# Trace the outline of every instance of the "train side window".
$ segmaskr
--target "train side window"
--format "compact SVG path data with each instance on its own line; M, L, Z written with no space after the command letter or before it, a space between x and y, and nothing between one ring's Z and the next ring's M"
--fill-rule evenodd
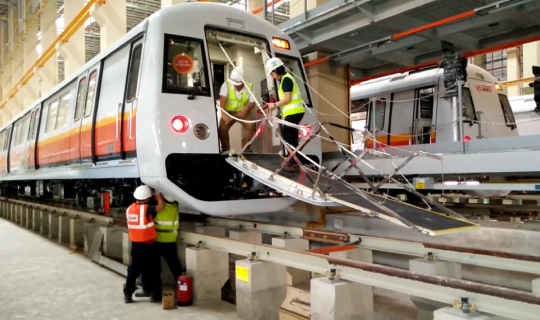
M34 111L31 113L29 129L28 134L27 141L31 140L33 134L35 122L35 119L36 111Z
M424 119L433 119L434 92L434 87L427 88L418 90L419 105L418 110L419 114L419 118Z
M45 127L45 133L47 133L54 129L57 116L58 103L58 99L48 104L49 105L47 115L47 119Z
M210 96L210 89L208 85L208 68L206 65L206 59L203 41L199 39L168 35L165 35L164 62L163 70L162 89L162 93L192 94L196 90L196 95ZM195 80L200 80L200 85L199 90L194 89L194 84ZM202 79L198 79L200 74Z
M94 101L95 91L95 90L97 86L97 70L95 70L90 74L87 93L85 110L84 115L85 118L91 115Z
M4 131L0 133L0 143L2 143L2 151L4 150L3 146L4 140L5 142L6 130L4 130Z
M137 92L137 88L140 69L141 56L142 52L142 44L139 44L133 49L130 68L128 76L129 77L128 82L127 95L126 100L131 101L136 96Z
M68 92L60 97L59 102L60 102L58 108L57 117L54 129L57 129L64 126L66 124L68 109L70 97L71 96L69 90Z
M74 116L74 121L78 121L81 117L82 109L84 105L84 100L85 102L84 96L86 84L86 76L79 81L79 83L77 95L77 99L75 111Z
M40 116L40 108L37 108L35 112L35 117L33 127L33 131L31 137L31 139L34 139L36 136L38 128Z
M27 137L28 137L30 120L30 116L25 116L23 122L22 120L21 128L21 132L18 144L20 144L25 141L26 141Z
M515 116L514 115L507 96L502 94L498 94L499 99L504 117L505 119L505 123L510 127L515 128L516 126Z
M18 144L21 132L21 127L22 123L21 120L18 120L15 125L15 133L13 141L13 146L17 146Z
M12 127L14 126L10 126L7 131L6 134L5 139L3 143L3 149L5 152L8 148L9 146L10 136L11 138Z
M375 127L379 130L383 130L384 126L385 115L386 107L386 99L383 98L381 99L376 100L375 105ZM369 109L367 117L368 121L368 127L372 130L373 130L372 123L372 116L369 112L374 108L372 107L373 103L374 102L370 102Z
M462 103L463 101L463 112L462 116L466 122L468 120L472 120L476 121L477 117L475 108L470 89L464 87L463 90Z

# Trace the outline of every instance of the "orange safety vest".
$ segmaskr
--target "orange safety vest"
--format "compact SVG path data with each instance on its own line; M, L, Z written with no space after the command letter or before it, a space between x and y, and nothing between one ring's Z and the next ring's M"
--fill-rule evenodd
M134 203L126 210L127 225L131 242L144 242L151 241L157 238L157 233L155 229L153 220L151 216L147 216L146 212L149 205Z

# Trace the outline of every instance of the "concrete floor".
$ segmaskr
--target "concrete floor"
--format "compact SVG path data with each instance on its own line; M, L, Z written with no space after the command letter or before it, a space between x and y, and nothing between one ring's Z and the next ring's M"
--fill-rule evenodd
M148 299L143 299L133 304L124 304L122 290L125 279L118 275L91 262L84 255L77 253L70 254L69 249L8 221L0 218L0 290L0 320L26 319L55 320L109 319L113 320L126 319L133 320L137 319L168 320L175 318L206 320L218 319L223 320L236 319L236 310L234 305L223 302L202 306L194 306L172 310L163 310L161 304L150 303Z

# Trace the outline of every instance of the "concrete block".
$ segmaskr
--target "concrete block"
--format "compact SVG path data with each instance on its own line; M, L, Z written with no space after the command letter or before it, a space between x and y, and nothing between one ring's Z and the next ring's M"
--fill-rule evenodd
M123 251L122 246L123 236L124 230L116 227L102 227L100 231L104 234L103 245L103 255L113 259L123 259Z
M364 304L360 302L366 294L363 290L362 286L356 283L343 280L336 280L332 281L326 278L311 279L311 320L341 320L364 319L371 319L372 315L373 309L364 309ZM373 294L369 291L368 296Z
M433 320L507 320L507 318L475 311L474 313L464 314L461 310L450 307L445 307L434 311L433 316Z
M536 295L540 296L540 278L539 278L532 281L532 293Z
M452 262L440 261L431 261L420 258L409 261L409 265L410 271L423 274L453 278L458 279L462 279L462 275L461 264ZM418 309L417 318L419 320L432 320L434 311L448 306L448 304L443 303L415 296L411 296L411 301L415 304Z
M59 215L55 213L49 213L48 215L49 227L49 231L48 235L49 239L57 239L59 234Z
M18 212L19 221L18 222L20 226L22 226L26 227L27 220L26 213L27 207L25 206L19 205Z
M177 250L178 256L180 260L182 266L185 267L186 265L186 252L187 244L183 241L182 241L180 237L178 237L177 242Z
M230 230L229 233L229 238L240 241L245 242L258 243L262 243L262 233L254 231L248 231ZM229 254L229 260L231 268L229 272L229 277L230 281L231 289L235 290L235 284L236 286L234 263L237 260L241 260L246 259L246 256L234 254Z
M88 252L92 243L96 232L101 226L100 224L92 222L85 222L84 225L84 251L87 256Z
M272 239L272 246L279 247L289 249L305 251L305 250L309 250L309 240L297 238L288 238L276 237ZM287 286L294 286L307 281L311 280L311 272L291 267L287 267Z
M58 242L61 244L69 244L70 242L70 227L71 229L70 222L71 218L67 216L63 215L62 215L58 217L59 221L59 225Z
M196 224L195 228L197 233L200 233L212 236L221 237L225 237L226 235L226 231L224 227L216 226L209 226L200 224Z
M36 231L40 231L41 229L41 212L37 209L33 208L35 209L32 209L32 230Z
M131 243L128 232L124 232L122 235L122 258L123 264L127 266L130 264L131 258L131 252L130 254L131 247Z
M26 220L25 227L28 229L32 230L33 226L32 212L32 208L30 207L25 207L24 213L25 217L25 222Z
M310 280L295 286L287 286L287 294L286 298L282 304L281 309L289 311L307 318L311 317L310 316L310 309L311 293Z
M69 232L70 232L69 244L71 248L75 248L73 246L84 247L84 221L80 219L76 218L70 218L69 222L70 226Z
M237 319L242 320L279 320L279 308L285 299L287 294L286 277L286 267L272 262L250 261L246 259L236 261L237 278L236 279L236 298ZM239 274L240 269L241 275Z
M41 224L40 229L40 233L44 236L48 236L50 227L49 220L49 213L45 211L39 211L40 218Z
M221 289L228 278L228 253L204 248L191 247L186 249L186 263L187 273L193 277L193 304L198 305L207 303L216 302L221 300Z

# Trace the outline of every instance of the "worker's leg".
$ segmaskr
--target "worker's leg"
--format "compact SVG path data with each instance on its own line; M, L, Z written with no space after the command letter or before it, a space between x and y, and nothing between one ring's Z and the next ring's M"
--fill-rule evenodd
M222 152L229 151L230 147L229 132L232 125L237 121L231 118L227 123L223 118L223 115L220 119L218 130L218 137L221 143L221 148ZM232 115L236 117L236 113L234 112L227 112Z
M255 132L256 123L250 123L242 122L243 131L242 134L242 146L244 146L252 139ZM252 111L248 111L242 118L242 120L252 121L253 119L252 115ZM246 148L245 152L252 152L251 149L251 145L250 145Z
M153 275L146 272L142 272L141 279L142 291L136 292L135 295L137 297L151 297L152 293L152 287L151 289L152 282L157 282L156 287L161 288L161 282L160 273L161 269L160 258L163 254L162 249L157 241L154 245L154 251L157 256L155 259L157 259L156 264L157 264L156 268L158 273Z
M173 276L176 281L182 273L182 266L177 253L177 246L175 241L170 243L164 243L160 244L162 247L162 254L169 267L170 270Z
M136 288L136 280L139 276L143 270L143 266L145 263L144 248L144 244L140 243L132 242L131 251L131 256L132 258L127 270L126 284L124 289L125 303L133 302L132 295Z
M295 148L298 147L298 129L294 127L289 126L283 123L282 128L282 135L284 140ZM302 119L304 115L304 113L300 114L289 115L283 119L286 121L298 125ZM294 158L291 158L289 162L291 164L295 164Z

